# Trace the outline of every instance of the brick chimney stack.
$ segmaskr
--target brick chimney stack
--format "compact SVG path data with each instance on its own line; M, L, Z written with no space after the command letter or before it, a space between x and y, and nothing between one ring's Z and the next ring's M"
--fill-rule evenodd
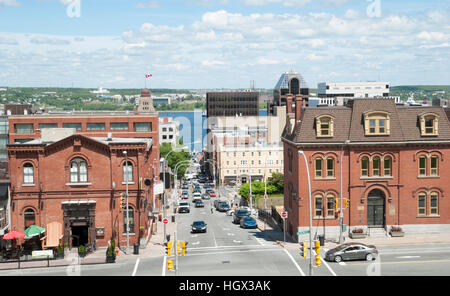
M292 110L292 108L293 96L289 94L286 97L286 115L293 113Z
M296 122L300 120L301 112L301 108L305 106L306 105L301 95L296 95L295 100L295 120Z

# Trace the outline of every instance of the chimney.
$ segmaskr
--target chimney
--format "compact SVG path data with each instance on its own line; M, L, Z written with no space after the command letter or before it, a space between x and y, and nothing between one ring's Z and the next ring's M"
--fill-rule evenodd
M289 94L286 97L286 113L287 115L292 113L292 106L293 96Z
M305 101L304 103L301 95L296 95L295 100L295 120L296 122L300 120L301 112L301 108L306 106Z

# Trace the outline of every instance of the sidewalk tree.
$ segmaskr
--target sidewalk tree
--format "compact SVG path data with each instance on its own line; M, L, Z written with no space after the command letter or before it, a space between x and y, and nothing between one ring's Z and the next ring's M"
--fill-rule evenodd
M168 163L168 165L174 173L175 167L179 162L186 160L190 160L192 155L188 152L179 150L171 152L173 149L171 144L169 143L162 143L160 146L160 157L165 159L167 155L169 155L167 159ZM180 165L177 170L177 178L180 179L184 177L185 172L188 167L189 166Z

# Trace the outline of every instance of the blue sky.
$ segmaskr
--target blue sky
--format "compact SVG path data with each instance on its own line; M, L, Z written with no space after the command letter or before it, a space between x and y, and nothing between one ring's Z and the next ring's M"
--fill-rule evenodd
M316 87L318 82L331 81L338 82L376 80L388 81L393 85L418 84L449 84L450 14L449 1L349 0L84 0L0 0L0 85L13 86L31 86L137 88L144 87L144 74L149 73L154 75L147 83L152 88L245 88L255 79L257 88L273 88L282 72L293 70L301 73L310 87Z

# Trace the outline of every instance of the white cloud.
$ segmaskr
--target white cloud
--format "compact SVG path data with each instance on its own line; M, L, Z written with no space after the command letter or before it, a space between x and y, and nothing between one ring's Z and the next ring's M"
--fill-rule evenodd
M157 1L150 1L146 2L139 2L136 4L136 8L144 9L151 8L155 9L156 8L160 8L161 6L161 4Z
M221 61L214 60L214 61L207 60L203 60L201 63L202 66L209 67L213 67L218 66L225 65L225 62Z
M21 3L16 0L0 0L0 9L3 6L16 7L21 6Z

